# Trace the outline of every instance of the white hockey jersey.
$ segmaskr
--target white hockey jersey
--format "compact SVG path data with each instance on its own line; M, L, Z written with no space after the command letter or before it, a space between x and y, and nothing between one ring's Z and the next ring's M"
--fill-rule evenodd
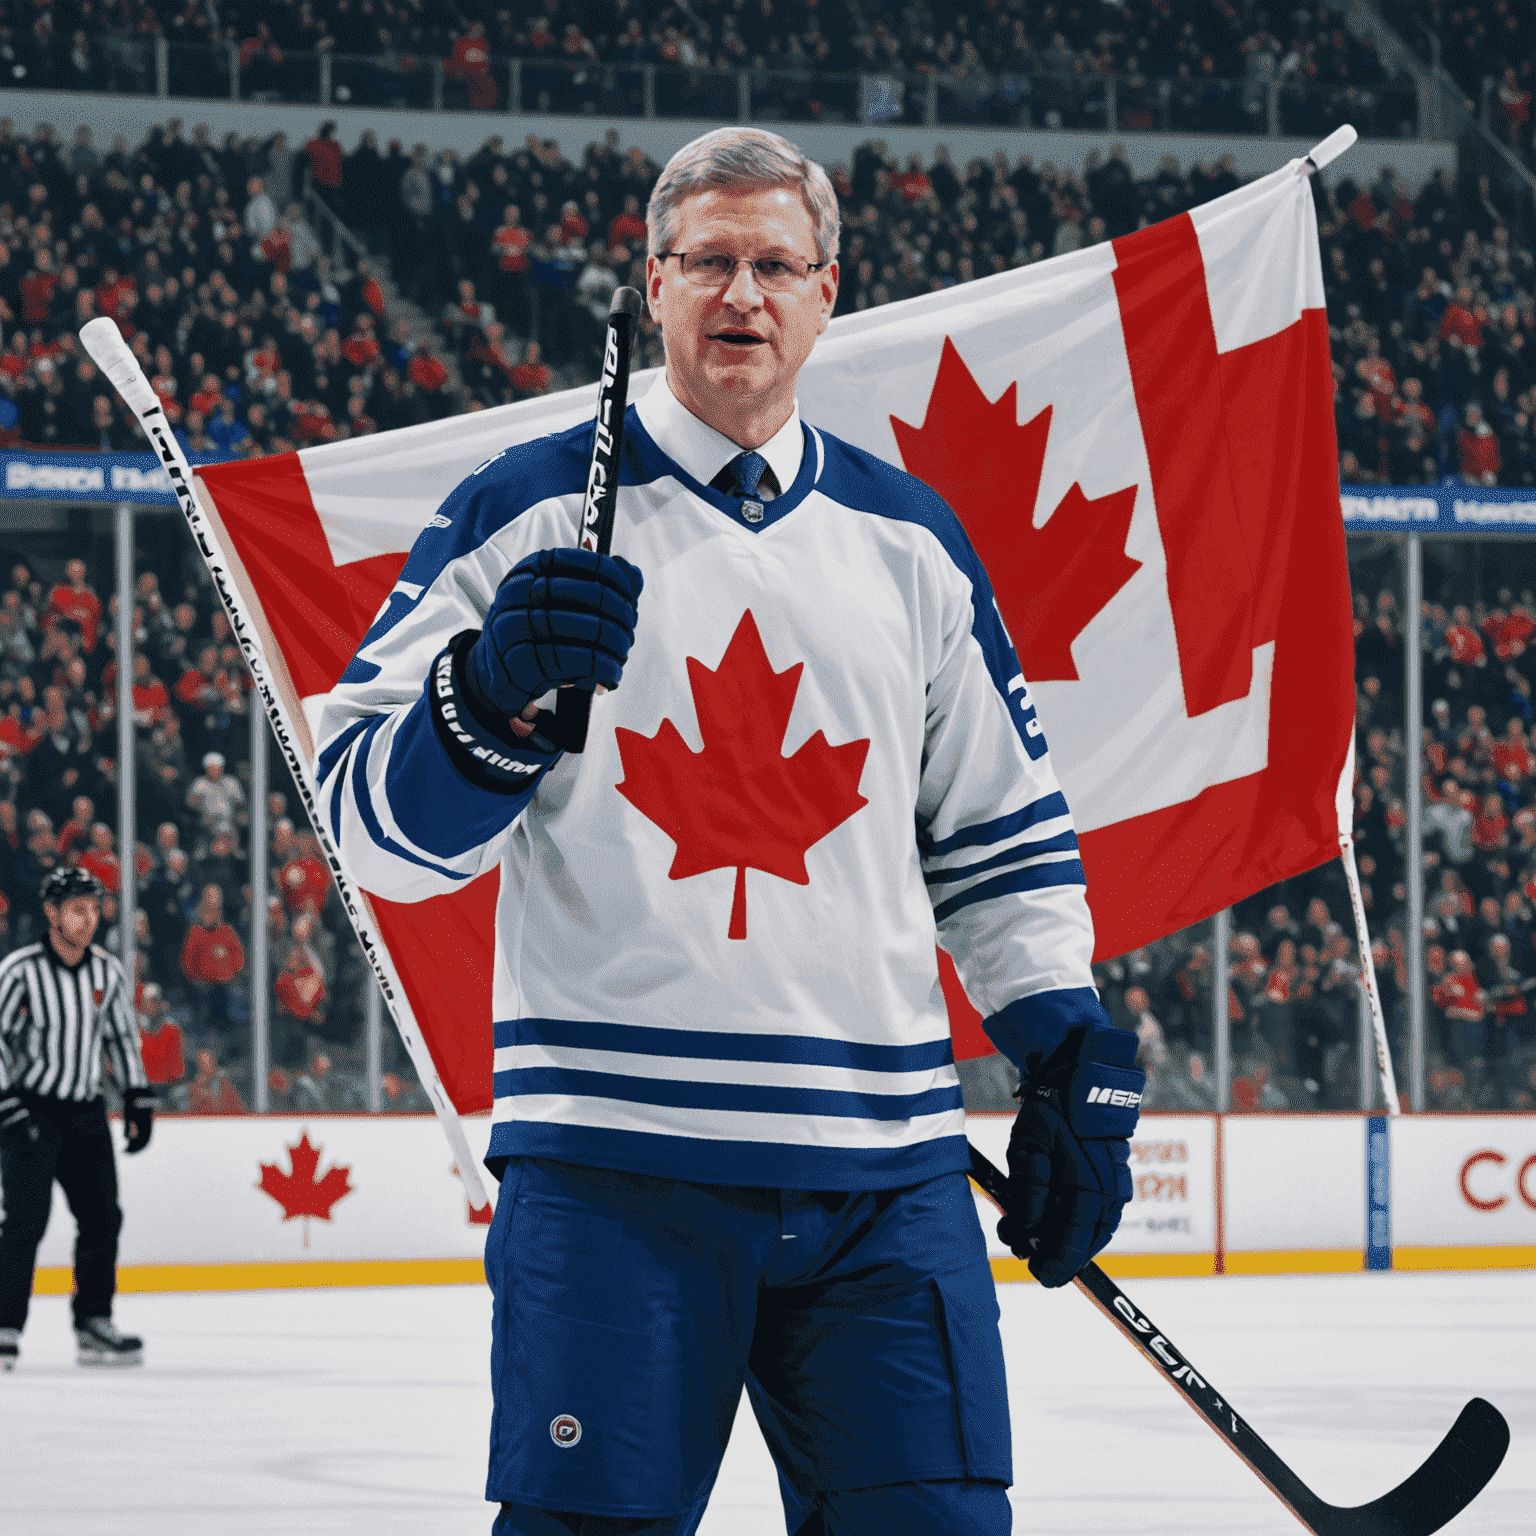
M594 700L585 753L563 755L518 791L466 779L435 734L423 692L431 665L457 633L479 627L503 575L535 549L574 545L589 460L590 426L511 448L466 477L415 544L398 584L324 709L317 734L321 804L348 870L366 890L407 903L450 890L500 864L494 1003L494 1122L488 1161L526 1154L689 1180L807 1189L894 1188L968 1166L961 1098L933 946L945 947L997 1045L1028 1070L1076 1024L1106 1019L1091 982L1092 928L1072 821L987 578L953 513L917 479L797 419L764 453L787 484L763 507L711 489L708 441L736 449L679 408L661 383L629 414L614 547L645 575L634 646L619 690Z

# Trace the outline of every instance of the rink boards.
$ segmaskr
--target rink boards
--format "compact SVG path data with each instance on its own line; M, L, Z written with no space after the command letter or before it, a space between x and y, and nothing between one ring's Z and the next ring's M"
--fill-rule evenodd
M1373 1117L1357 1115L1182 1115L1147 1113L1133 1138L1131 1165L1136 1195L1102 1264L1119 1275L1188 1275L1536 1266L1536 1115ZM295 1286L460 1282L478 1277L489 1210L470 1212L441 1132L432 1116L161 1117L145 1154L118 1158L124 1216L119 1281L124 1290L242 1289ZM74 1223L57 1188L52 1217L39 1257L38 1293L67 1292ZM982 1114L969 1117L971 1139L1001 1167L1012 1118ZM1028 1279L1027 1272L994 1238L995 1213L978 1194L978 1206L998 1280ZM472 1149L482 1153L490 1133L487 1117L465 1121Z

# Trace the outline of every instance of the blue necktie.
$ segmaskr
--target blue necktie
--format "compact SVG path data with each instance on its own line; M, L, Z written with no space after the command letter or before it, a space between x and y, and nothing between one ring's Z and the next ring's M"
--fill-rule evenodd
M756 498L759 484L768 467L766 459L756 451L745 451L730 462L730 467L735 477L739 495L746 498Z

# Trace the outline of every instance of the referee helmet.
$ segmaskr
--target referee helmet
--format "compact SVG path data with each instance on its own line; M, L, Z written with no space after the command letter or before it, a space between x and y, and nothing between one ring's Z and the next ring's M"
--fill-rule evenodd
M100 901L104 894L103 887L96 877L83 868L59 867L50 871L43 881L40 890L40 899L43 904L59 904L72 897L92 897Z

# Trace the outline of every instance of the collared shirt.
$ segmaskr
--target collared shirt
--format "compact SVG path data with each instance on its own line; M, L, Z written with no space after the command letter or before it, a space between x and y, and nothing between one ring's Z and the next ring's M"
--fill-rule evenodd
M642 423L659 448L702 483L708 485L744 448L704 422L674 397L664 371L635 407ZM788 420L770 440L754 449L765 458L777 484L777 495L795 484L805 448L797 401Z

